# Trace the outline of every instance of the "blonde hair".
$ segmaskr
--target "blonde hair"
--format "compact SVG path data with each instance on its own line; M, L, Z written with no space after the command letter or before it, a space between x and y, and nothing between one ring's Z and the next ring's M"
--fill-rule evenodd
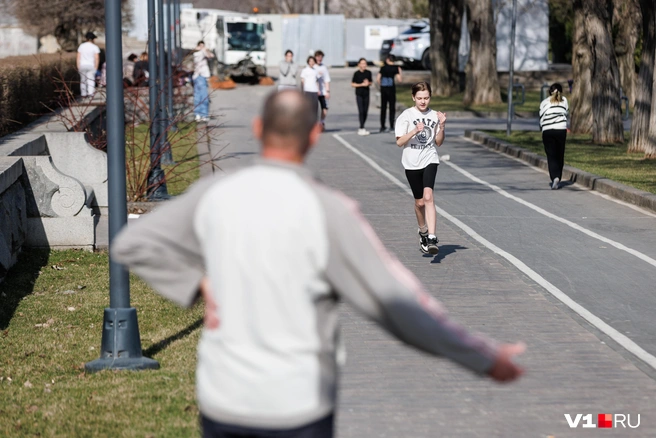
M550 86L549 91L550 96L550 101L552 104L556 104L562 101L563 100L562 95L562 87L559 83L555 83Z

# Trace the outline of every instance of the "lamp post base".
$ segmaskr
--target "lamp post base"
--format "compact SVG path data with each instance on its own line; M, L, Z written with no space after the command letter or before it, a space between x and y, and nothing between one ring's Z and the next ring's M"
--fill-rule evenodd
M159 363L155 360L143 357L138 326L136 308L108 308L104 309L103 329L101 345L101 357L85 364L85 371L90 372L95 372L107 369L136 370L151 369L159 369Z

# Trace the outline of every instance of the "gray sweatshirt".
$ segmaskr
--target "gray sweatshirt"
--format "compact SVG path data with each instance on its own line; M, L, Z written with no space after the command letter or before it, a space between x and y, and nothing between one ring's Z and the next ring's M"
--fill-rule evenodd
M296 80L297 72L297 66L294 62L290 63L283 60L280 64L280 70L279 85L290 86L297 87L297 78Z
M163 296L183 306L191 306L197 297L200 280L207 275L218 307L220 327L203 330L198 349L197 396L201 413L216 421L248 427L275 428L294 428L323 418L335 410L338 338L337 304L340 297L406 343L436 356L445 356L475 372L484 374L493 364L497 346L483 337L475 336L449 319L441 305L424 290L417 278L386 250L352 199L317 182L305 167L261 158L255 164L228 175L201 180L185 194L137 220L119 234L110 247L114 260L129 267Z

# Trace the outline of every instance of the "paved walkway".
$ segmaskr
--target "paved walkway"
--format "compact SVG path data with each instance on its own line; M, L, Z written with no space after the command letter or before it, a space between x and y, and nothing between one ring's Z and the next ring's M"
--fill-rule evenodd
M656 385L654 371L556 299L532 278L444 217L439 215L440 252L435 258L418 253L412 197L393 180L406 184L400 164L400 154L389 134L356 137L357 113L349 78L354 69L333 69L333 94L326 132L308 162L324 182L356 199L387 247L446 305L452 315L472 329L481 331L503 341L525 340L529 350L520 359L529 372L518 384L502 386L478 378L444 360L439 360L405 347L345 305L342 314L343 333L348 347L348 360L342 375L338 421L338 437L554 437L592 435L569 427L563 414L592 414L595 424L599 413L630 414L633 425L640 413L640 428L597 432L594 436L656 436ZM552 257L550 235L564 234L558 245L579 244L578 236L547 228L553 226L537 214L518 210L495 192L472 182L444 163L440 168L436 190L437 205L455 214L456 218L492 242L517 254L533 269L550 279L549 272L573 270L552 280L559 288L573 294L596 280L593 268L583 268L585 257L574 248L557 248L564 256L563 266L559 265L559 257ZM261 106L262 98L273 89L266 87L241 87L214 93L211 109L219 118L222 134L211 145L213 153L227 154L218 164L225 169L244 165L259 149L250 132L250 122ZM511 160L452 136L442 152L451 153L452 161L479 174L484 170L495 175L493 182L519 196L552 207L554 192L546 190L547 177ZM564 208L597 209L596 224L603 229L602 214L627 216L622 207L607 200L590 200L595 196L574 187L570 192L559 191L562 216L571 217ZM637 261L627 261L614 254L612 259L594 258L594 264L603 271L610 271L604 263L633 264L635 271L626 275L644 277L653 291L654 269ZM653 258L656 222L641 217L643 246L630 242ZM378 111L372 103L367 127L374 132L378 126ZM633 302L633 307L654 308L650 298ZM382 169L382 173L354 151L371 158ZM603 319L612 322L614 313L610 304ZM593 256L602 244L587 242ZM612 292L617 287L609 277L602 277ZM538 236L531 226L546 228L545 234ZM645 319L642 332L654 325ZM638 281L632 287L649 288Z

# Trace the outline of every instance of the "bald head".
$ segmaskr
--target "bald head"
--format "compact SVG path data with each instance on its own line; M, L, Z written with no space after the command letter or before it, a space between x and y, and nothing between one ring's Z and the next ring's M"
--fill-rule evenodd
M317 116L314 105L299 91L290 89L271 94L265 102L262 117L262 138L265 148L270 146L296 148L299 153L305 155L311 143L311 133L317 122ZM283 141L271 141L275 139Z

